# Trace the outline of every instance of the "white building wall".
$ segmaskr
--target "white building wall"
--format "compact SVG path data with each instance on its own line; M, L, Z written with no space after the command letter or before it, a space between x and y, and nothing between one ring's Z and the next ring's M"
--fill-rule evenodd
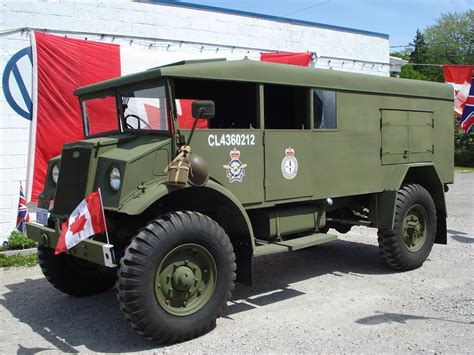
M207 57L218 56L236 58L247 56L252 59L258 59L260 51L272 50L302 52L307 51L316 52L319 58L313 66L322 68L389 76L389 66L380 63L389 63L389 42L386 36L313 25L296 24L251 16L246 16L177 6L121 1L92 1L3 1L0 5L0 76L2 76L7 62L17 51L30 45L28 32L16 32L7 34L8 30L26 27L52 30L73 37L124 44L142 49L179 52ZM24 181L26 177L27 153L30 122L17 114L7 103L3 90L0 90L0 241L8 236L15 226L20 181ZM118 35L117 37L70 33L76 32ZM134 38L132 42L119 36L145 37L149 39Z

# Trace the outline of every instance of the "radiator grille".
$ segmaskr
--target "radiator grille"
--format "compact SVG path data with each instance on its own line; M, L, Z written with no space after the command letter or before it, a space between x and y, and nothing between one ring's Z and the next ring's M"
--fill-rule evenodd
M69 149L64 149L62 153L60 171L53 209L54 214L61 215L69 215L85 196L87 184L89 165L92 150L88 148L71 148Z

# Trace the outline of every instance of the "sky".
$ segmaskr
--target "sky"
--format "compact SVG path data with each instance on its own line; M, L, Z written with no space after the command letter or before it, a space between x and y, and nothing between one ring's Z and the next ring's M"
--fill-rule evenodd
M258 13L291 18L376 32L390 35L390 46L397 46L406 45L413 41L417 28L421 30L433 24L441 14L449 12L463 12L474 8L474 0L295 0L291 1L275 0L185 0L185 2L227 8ZM393 51L401 49L393 47Z

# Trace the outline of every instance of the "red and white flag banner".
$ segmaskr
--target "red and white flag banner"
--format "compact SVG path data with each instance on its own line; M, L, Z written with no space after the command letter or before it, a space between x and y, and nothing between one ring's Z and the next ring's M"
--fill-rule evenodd
M262 51L260 61L270 62L294 65L308 67L311 61L312 53L310 52L297 53L291 52L287 52L265 53L264 54Z
M87 196L74 210L66 221L62 224L61 233L56 246L55 254L59 254L65 252L84 240L96 234L106 232L106 223L103 211L103 207L101 202L100 193L96 191Z
M454 89L454 111L460 116L462 116L465 104L470 92L472 73L473 75L474 65L444 65L443 67L445 82L451 84Z

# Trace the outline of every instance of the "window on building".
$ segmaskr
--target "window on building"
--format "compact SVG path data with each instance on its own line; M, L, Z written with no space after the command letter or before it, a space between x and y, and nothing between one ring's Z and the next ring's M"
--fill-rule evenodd
M265 126L266 129L310 129L308 90L307 88L278 85L264 85L264 96Z
M314 129L333 129L337 128L336 113L336 95L335 91L322 90L315 89L313 92L314 118Z

